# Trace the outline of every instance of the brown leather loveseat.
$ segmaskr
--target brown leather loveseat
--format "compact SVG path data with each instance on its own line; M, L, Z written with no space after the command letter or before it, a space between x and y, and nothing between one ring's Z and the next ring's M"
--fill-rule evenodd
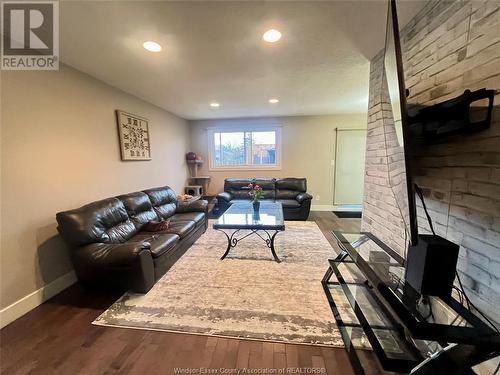
M71 256L79 281L86 285L103 289L112 289L129 290L139 293L146 293L155 283L207 229L207 201L200 200L189 203L178 202L174 191L166 186L127 194L94 202L73 210L58 213L56 217L60 234L70 246ZM158 232L144 231L147 222L167 220L171 220L168 229Z
M224 184L224 192L218 194L217 197L219 210L223 211L236 202L249 201L251 198L249 191L248 185L253 182L262 187L263 191L263 200L281 203L285 220L307 220L310 211L312 196L307 193L307 180L304 178L257 178L255 179L225 179Z

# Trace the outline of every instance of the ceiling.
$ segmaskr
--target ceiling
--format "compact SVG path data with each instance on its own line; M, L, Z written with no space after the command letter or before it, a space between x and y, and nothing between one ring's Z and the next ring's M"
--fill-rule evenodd
M369 61L383 46L387 5L386 1L352 1L202 1L61 1L60 20L61 59L65 63L186 119L330 114L363 112L367 110ZM399 4L400 23L405 24L426 2L421 1L404 1ZM271 28L279 29L284 35L279 42L272 44L262 42L262 33ZM151 53L142 48L142 42L152 40L162 44L163 50L159 53ZM269 98L279 98L279 104L268 104ZM214 101L220 103L220 108L212 108L209 104Z

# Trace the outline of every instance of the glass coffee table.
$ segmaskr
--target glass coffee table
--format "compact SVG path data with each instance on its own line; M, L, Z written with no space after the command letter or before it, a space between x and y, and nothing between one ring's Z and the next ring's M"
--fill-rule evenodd
M280 263L280 260L276 254L274 246L275 237L280 232L285 230L285 226L282 207L281 203L261 201L259 211L254 211L252 202L233 203L217 221L213 224L213 228L222 232L226 235L228 243L227 248L221 259L222 260L228 255L230 250L236 246L239 242L248 237L255 234L263 240L271 251L273 257L276 262ZM241 237L237 237L241 231L249 231L245 233L241 233ZM233 230L233 232L228 231Z

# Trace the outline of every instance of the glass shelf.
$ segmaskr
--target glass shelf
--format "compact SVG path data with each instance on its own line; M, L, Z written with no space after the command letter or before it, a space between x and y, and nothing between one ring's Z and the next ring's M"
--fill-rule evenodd
M325 285L335 306L337 323L339 327L343 325L341 330L349 343L351 350L366 349L376 352L384 370L405 372L416 366L420 359L419 352L405 340L404 335L397 324L385 311L376 298L367 282L367 280L354 263L331 261L331 268L338 282L327 282ZM360 347L360 343L364 343L364 347ZM362 361L359 366L363 367ZM360 330L364 332L362 336ZM353 339L353 334L357 335Z
M342 248L344 244L349 244L355 251L355 256L352 261L356 261L358 257L362 258L364 261L372 263L388 263L396 266L400 266L404 265L404 259L374 236L366 232L342 232L334 231L337 241ZM336 234L342 234L338 238Z
M333 233L342 250L346 252L347 256L345 262L353 265L350 270L357 268L358 276L362 275L366 277L370 284L395 313L397 317L414 338L427 340L444 341L455 343L484 344L500 345L499 335L495 335L491 328L464 307L455 298L445 299L435 296L420 295L405 282L405 271L404 260L395 252L370 233L365 232L349 233L334 231Z
M373 349L367 336L343 291L342 286L338 283L330 283L327 288L328 291L327 296L331 302L332 310L338 312L335 314L336 322L344 341L346 350L351 359L352 366L357 369L357 373L362 373L366 375L388 375L388 372L383 369L379 363Z

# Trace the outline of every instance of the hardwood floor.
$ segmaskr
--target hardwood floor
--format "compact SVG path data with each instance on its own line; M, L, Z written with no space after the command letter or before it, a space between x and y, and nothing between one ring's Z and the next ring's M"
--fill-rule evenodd
M176 368L195 368L218 369L218 375L221 369L249 368L254 369L309 368L313 367L324 368L327 374L349 375L354 374L344 349L221 338L215 337L95 326L90 323L120 296L83 290L79 285L74 285L4 328L0 332L0 374L174 374ZM338 219L330 212L316 212L311 214L310 220L315 220L336 251L338 247L329 231L333 229L359 230L360 219Z

